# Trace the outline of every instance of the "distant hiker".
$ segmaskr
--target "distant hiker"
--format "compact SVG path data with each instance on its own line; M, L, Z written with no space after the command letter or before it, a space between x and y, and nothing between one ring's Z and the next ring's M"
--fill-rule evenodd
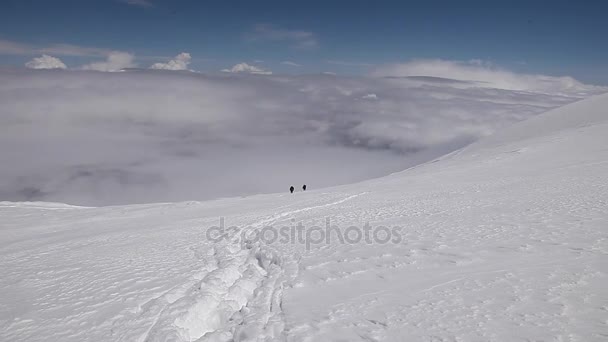
M306 192L306 185L304 184L302 188L304 192L305 190Z
M295 189L292 185L290 188L290 192L293 193Z

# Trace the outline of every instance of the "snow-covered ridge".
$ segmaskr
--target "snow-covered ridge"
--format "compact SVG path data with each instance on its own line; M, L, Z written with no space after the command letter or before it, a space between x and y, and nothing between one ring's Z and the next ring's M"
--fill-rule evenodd
M0 303L0 340L125 341L296 341L509 340L569 340L602 341L608 334L607 307L608 201L608 116L608 95L601 95L559 108L496 134L448 156L387 177L327 189L200 202L189 202L60 210L58 205L0 203ZM205 238L206 229L217 224L222 216L229 226L252 230L301 222L308 227L323 224L328 217L338 228L366 224L401 227L402 243L315 244L309 251L299 244L273 244L227 239L214 243Z
M519 123L513 125L469 146L467 149L474 149L480 146L490 146L511 141L519 141L531 138L539 138L565 130L571 130L603 123L608 120L608 113L605 105L607 101L608 94L594 96L582 101L575 102L541 114Z

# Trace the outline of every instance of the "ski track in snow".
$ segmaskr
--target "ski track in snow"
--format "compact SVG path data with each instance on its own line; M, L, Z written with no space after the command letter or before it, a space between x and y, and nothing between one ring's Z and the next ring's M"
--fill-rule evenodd
M579 103L480 142L429 163L379 179L322 190L211 201L89 208L50 203L0 203L2 234L0 246L0 340L5 341L521 341L538 340L571 341L603 341L608 339L608 180L608 121L601 109L608 107L608 95ZM317 244L309 250L297 244L270 244L241 240L242 233L294 221L319 226L327 218L340 227L365 224L401 227L402 243ZM218 216L243 229L230 230L227 239L214 243L203 238L205 228L216 225ZM569 110L577 113L577 117L566 116Z

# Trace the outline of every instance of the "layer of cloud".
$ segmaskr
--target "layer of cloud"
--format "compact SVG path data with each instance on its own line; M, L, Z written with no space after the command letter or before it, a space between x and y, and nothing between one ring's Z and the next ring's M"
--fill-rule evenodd
M454 74L419 77L364 78L332 76L254 76L243 73L215 75L188 73L163 73L141 70L118 73L94 73L78 71L0 71L0 99L3 114L0 120L0 200L41 200L91 205L204 199L260 193L286 191L289 185L307 184L312 188L353 182L394 172L454 150L509 124L606 89L582 86L587 90L555 93L499 89L472 83L469 79L449 80Z
M18 55L35 54L39 52L34 50L34 49L28 45L21 43L8 40L0 39L0 55Z
M150 66L150 69L173 70L177 71L178 70L188 70L188 66L191 60L191 54L184 52L182 52L166 63L156 63Z
M544 92L550 93L586 91L589 87L570 77L560 77L537 75L518 74L494 66L490 63L479 60L472 60L467 62L438 60L414 60L406 63L381 66L372 72L372 76L383 77L417 77L422 76L465 81L474 86L513 90Z
M66 69L67 67L60 59L49 55L44 54L40 57L33 58L24 65L28 68L35 69Z
M39 48L38 50L43 53L52 54L62 56L90 57L102 57L107 56L114 52L114 50L102 48L92 47L85 47L76 45L68 44L55 44L50 46L46 47Z
M127 68L132 68L138 65L134 62L135 58L133 54L125 52L117 51L112 51L107 57L105 61L93 62L82 66L82 70L87 70L104 71L111 72L120 71Z
M303 65L294 62L292 61L282 61L281 64L295 67L300 67Z
M278 27L268 24L259 24L254 26L253 30L246 35L249 41L283 42L293 47L303 49L309 49L318 47L318 41L314 33L310 31L300 30L292 30Z
M256 66L250 65L246 63L239 63L228 69L224 69L220 70L223 72L236 73L247 73L251 74L268 75L272 74L272 72L261 68Z
M375 65L370 63L356 62L343 61L333 60L329 60L325 62L329 64L344 66L359 67L370 67Z
M62 56L89 57L105 57L114 51L110 49L92 47L88 47L69 44L54 44L47 46L40 46L7 40L0 39L0 55L35 55L44 54Z

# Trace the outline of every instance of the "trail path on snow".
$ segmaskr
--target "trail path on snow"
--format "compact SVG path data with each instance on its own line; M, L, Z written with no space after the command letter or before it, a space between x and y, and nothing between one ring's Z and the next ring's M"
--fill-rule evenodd
M76 331L76 326L84 326L87 315L81 308L103 307L120 303L130 308L114 314L109 309L102 323L89 331L90 339L106 339L123 341L210 340L255 340L263 337L280 338L283 331L282 295L284 284L294 278L298 271L297 261L291 255L278 253L273 247L259 243L244 243L237 234L214 244L201 238L201 229L211 226L217 218L212 208L208 208L210 218L198 218L201 213L196 202L180 204L182 213L163 217L168 208L166 204L133 206L122 210L118 207L90 208L48 203L19 203L1 202L0 211L16 221L47 219L44 228L46 236L44 240L21 237L23 230L5 236L12 242L0 248L6 253L3 262L19 262L30 267L53 260L54 266L32 274L39 282L35 286L48 305L47 311L44 301L31 303L40 306L42 317L62 305L70 305L74 314L59 320L37 324L38 319L27 319L16 316L4 322L7 339L18 340L31 332L58 324L64 326L63 339L83 338ZM260 211L254 210L237 222L242 227L253 230L260 229L297 214L335 206L364 194L338 194L321 195L321 199L310 197L287 205L275 206L274 212L260 218ZM17 269L12 269L0 283L9 290L21 283ZM116 255L131 255L132 259L98 258L106 254L94 251L108 248ZM127 243L122 249L119 242L139 235L141 239L137 246ZM56 300L66 296L82 299L67 303ZM74 265L79 263L95 266L88 270ZM169 283L160 281L167 276L175 278ZM75 231L79 233L68 240L63 238ZM236 216L229 210L225 215L230 218ZM48 231L56 221L56 230ZM48 274L48 284L42 279ZM36 335L43 341L45 335ZM107 229L98 230L101 224Z
M282 308L282 295L284 283L295 278L298 268L296 261L275 251L272 247L258 242L249 244L234 235L231 239L222 241L212 248L209 254L213 259L212 266L199 273L200 280L174 289L155 300L163 303L155 321L144 337L143 341L164 341L174 338L184 338L188 340L195 340L204 336L208 340L241 341L280 337L284 327ZM279 213L250 224L246 227L255 230L270 226L280 220L295 214L333 206L365 194L361 192L330 203L296 209Z

